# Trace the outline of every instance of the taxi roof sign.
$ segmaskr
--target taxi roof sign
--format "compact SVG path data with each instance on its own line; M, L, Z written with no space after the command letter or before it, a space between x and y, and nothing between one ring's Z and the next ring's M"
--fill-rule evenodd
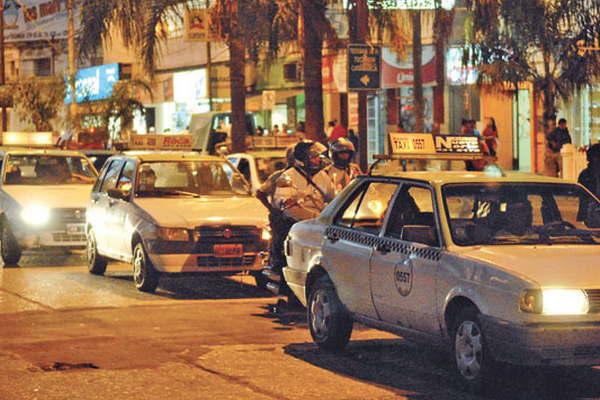
M2 133L2 146L23 147L51 147L55 145L53 134L51 131L45 132L24 132L11 131Z
M192 151L192 142L193 140L192 135L186 134L171 135L159 134L148 134L146 135L130 135L129 142L129 149L134 150L168 150L172 151L183 150Z
M428 133L389 133L389 146L390 154L387 156L380 156L375 158L416 159L457 159L461 160L466 159L476 159L484 156L479 145L479 139L475 136L447 135L440 135Z

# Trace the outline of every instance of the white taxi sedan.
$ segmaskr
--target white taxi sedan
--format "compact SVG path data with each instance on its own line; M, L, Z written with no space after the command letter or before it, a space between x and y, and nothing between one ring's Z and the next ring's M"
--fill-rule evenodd
M0 200L0 229L1 255L5 266L17 266L24 249L57 248L73 249L84 248L86 244L84 227L85 219L85 209L92 186L97 176L97 172L87 158L76 152L49 150L4 149L0 151L1 169Z
M258 285L262 283L260 272L268 247L270 236L266 211L257 199L251 196L247 183L239 172L224 159L185 152L140 152L112 157L107 161L93 190L87 212L88 269L92 274L104 274L109 259L132 262L135 286L142 291L153 292L156 288L161 274L215 273L227 275L247 271L255 275Z
M258 189L269 176L276 171L287 167L286 153L285 149L274 150L267 150L249 151L245 153L239 153L227 155L227 159L240 171L251 185L254 195Z
M484 381L496 361L528 365L567 366L600 364L600 206L600 202L581 186L557 179L515 174L493 177L480 173L398 173L361 177L330 204L319 218L293 225L286 244L288 267L283 270L288 284L303 304L307 305L310 331L315 342L324 349L342 349L349 340L354 320L413 339L423 339L448 349L453 353L457 370L466 384L476 387Z

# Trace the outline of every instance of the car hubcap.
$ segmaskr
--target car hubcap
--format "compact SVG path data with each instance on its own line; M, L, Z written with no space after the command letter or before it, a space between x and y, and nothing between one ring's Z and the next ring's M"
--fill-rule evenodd
M328 296L322 291L318 291L315 295L314 299L311 305L311 326L316 337L320 339L326 338L328 334L328 330L331 319L331 308Z
M142 251L138 248L135 253L134 258L133 264L134 272L134 280L137 285L138 285L142 284L143 280L143 256Z
M481 371L483 353L482 338L480 329L473 321L464 321L457 329L455 337L455 353L457 366L462 376L469 380L477 379Z

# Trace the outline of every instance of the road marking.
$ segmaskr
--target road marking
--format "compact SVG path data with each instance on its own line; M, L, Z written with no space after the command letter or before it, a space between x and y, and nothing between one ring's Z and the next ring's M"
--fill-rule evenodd
M51 311L56 311L56 309L52 307L24 296L15 292L13 292L4 288L0 287L0 291L14 296L25 301L36 305L44 309Z

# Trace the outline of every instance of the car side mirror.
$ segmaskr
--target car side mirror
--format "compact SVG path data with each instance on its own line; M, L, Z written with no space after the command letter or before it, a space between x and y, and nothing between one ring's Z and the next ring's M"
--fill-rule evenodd
M128 201L130 196L130 192L125 190L114 188L112 188L107 190L107 194L109 198L121 200Z

